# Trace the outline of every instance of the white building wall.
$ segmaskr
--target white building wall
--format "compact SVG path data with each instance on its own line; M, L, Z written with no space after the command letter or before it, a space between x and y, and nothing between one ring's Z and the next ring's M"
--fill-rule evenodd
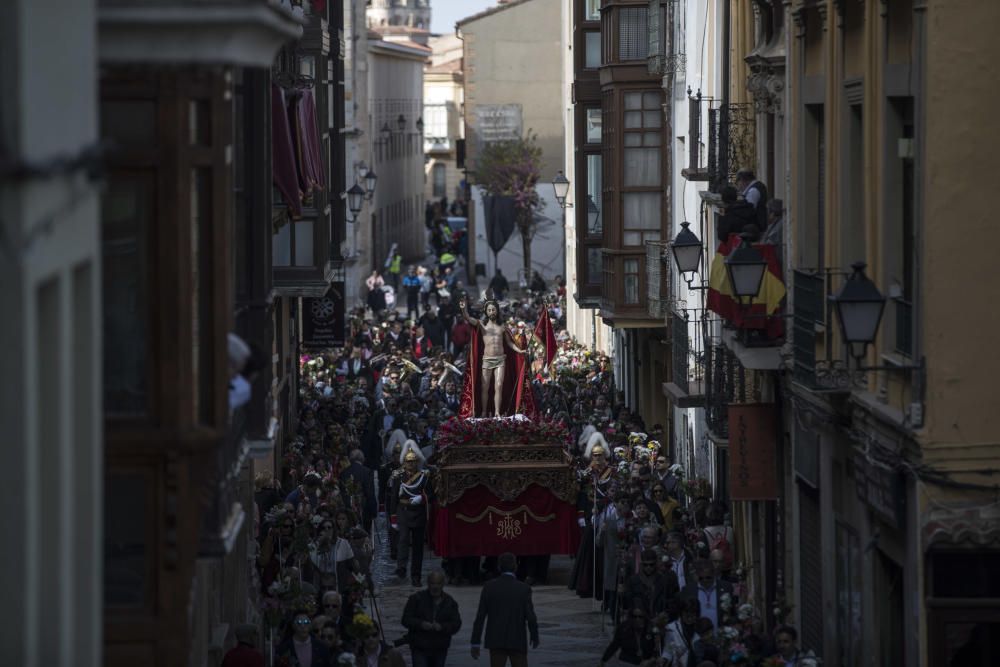
M54 171L54 160L78 158L97 141L96 9L93 0L65 3L54 0L16 0L5 7L0 29L0 148L9 165L38 167L37 173L0 177L0 308L4 314L0 340L6 353L0 365L5 381L0 388L0 420L4 433L0 483L5 499L0 528L8 538L0 580L5 602L0 619L0 665L100 665L102 638L102 562L103 430L101 392L101 263L97 188L88 180L85 165Z
M722 0L682 0L683 26L674 34L683 37L683 52L686 58L684 68L676 73L672 86L664 77L667 99L671 100L674 131L672 189L674 193L671 230L675 237L682 221L691 223L690 229L701 239L706 250L701 267L701 273L695 276L694 286L708 280L708 268L717 244L711 219L702 227L702 192L708 188L706 183L686 180L680 171L688 166L690 138L688 88L695 94L700 90L704 98L721 98L723 82L721 44L723 25ZM674 424L675 460L683 466L688 476L711 478L712 457L707 456L707 432L703 408L674 408ZM672 280L678 305L688 308L689 368L693 368L696 362L696 353L704 350L700 320L706 294L705 290L691 290L676 271L676 265L671 261ZM699 149L703 165L707 154L708 126L707 106L703 104L701 119L701 145Z
M345 170L346 180L340 192L346 192L355 182L359 164L363 163L369 167L373 167L372 148L375 137L370 126L368 79L368 33L365 22L367 0L346 0L345 5L345 135ZM357 224L349 224L342 253L348 259L345 283L345 302L348 308L364 300L363 283L369 272L372 261L370 253L371 245L371 225L362 222L370 219L370 205L366 204Z

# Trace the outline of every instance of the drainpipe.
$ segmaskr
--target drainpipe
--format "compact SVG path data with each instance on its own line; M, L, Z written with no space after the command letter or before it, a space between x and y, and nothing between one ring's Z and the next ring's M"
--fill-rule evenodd
M728 107L730 101L731 63L731 0L722 0L723 4L723 59L722 57L723 69L722 75L723 82L721 100L723 108Z

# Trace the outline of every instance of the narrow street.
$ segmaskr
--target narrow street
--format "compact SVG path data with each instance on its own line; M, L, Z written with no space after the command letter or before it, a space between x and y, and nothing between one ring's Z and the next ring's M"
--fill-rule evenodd
M539 624L540 646L538 650L529 650L529 665L540 667L574 667L580 665L596 665L610 638L612 628L606 619L602 628L601 617L592 600L580 598L566 586L572 564L570 557L556 556L551 559L548 585L533 585L533 602ZM396 564L388 559L388 548L378 547L378 558L373 566L378 606L387 642L391 643L406 633L399 622L408 597L416 590L408 580L401 582L392 574ZM471 658L469 641L482 587L477 585L446 586L445 591L459 602L463 627L452 640L447 665L457 667L489 665L489 655L484 651L478 661ZM428 551L425 555L422 580L426 583L426 574L440 566L440 561ZM408 649L401 647L401 651L410 665Z

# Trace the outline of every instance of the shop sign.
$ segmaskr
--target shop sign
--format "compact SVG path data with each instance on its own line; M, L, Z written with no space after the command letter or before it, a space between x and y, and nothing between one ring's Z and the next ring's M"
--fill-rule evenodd
M729 495L732 500L773 500L778 498L778 486L776 470L776 455L777 445L775 427L775 407L773 403L761 404L730 404L728 408L729 430Z
M854 471L858 498L864 503L884 522L897 529L902 529L905 524L905 499L906 491L904 479L899 472L884 469L871 464L863 457L855 457Z

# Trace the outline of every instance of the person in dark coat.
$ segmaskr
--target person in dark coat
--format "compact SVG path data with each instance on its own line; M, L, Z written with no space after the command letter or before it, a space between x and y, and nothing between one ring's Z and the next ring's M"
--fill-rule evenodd
M278 646L275 655L278 664L284 663L295 667L332 667L331 657L329 649L319 638L311 633L311 620L309 612L303 608L294 613L292 621L292 635Z
M489 287L493 292L494 299L501 302L509 289L509 284L506 278L498 267L495 274L495 276L490 280Z
M412 667L441 667L445 665L452 636L458 632L462 624L457 602L443 590L445 581L445 573L439 569L428 574L426 589L413 594L408 599L402 615L402 625L407 629L412 658Z
M680 591L676 576L672 570L667 570L662 573L657 573L657 553L650 549L643 551L641 558L641 567L639 572L628 578L624 594L624 608L628 610L640 609L645 611L648 618L665 611L670 600L674 598Z
M693 599L699 601L702 617L709 619L714 627L718 627L720 618L719 611L721 602L724 595L729 595L732 601L733 595L733 587L731 583L717 578L712 564L705 560L700 560L695 563L696 580L688 581L680 596L686 599Z
M349 494L347 486L348 479L353 480L353 484L358 490L360 496L361 506L354 509L361 511L363 526L367 529L371 524L375 517L377 510L373 476L373 470L365 465L365 456L361 449L354 449L349 453L350 465L340 474L341 490L347 507L353 507L352 499Z
M768 191L764 183L758 180L752 170L744 168L738 171L736 177L736 186L746 203L753 209L758 230L762 232L767 227L767 216L766 205L768 201Z
M499 555L498 563L501 575L486 583L483 587L473 628L471 642L471 656L478 661L481 642L490 651L490 662L493 667L506 665L508 659L513 667L527 667L528 635L532 648L537 649L539 645L538 625L532 602L531 586L517 580L514 574L517 566L516 557L510 552ZM482 642L484 623L486 624L485 643Z
M256 626L249 624L241 624L236 626L234 633L238 645L226 653L222 663L222 667L264 667L265 661L263 654L254 647L258 632Z
M617 653L620 661L630 664L638 665L645 660L656 656L656 645L650 629L650 625L647 613L642 608L633 608L629 615L629 619L618 626L610 643L601 658L601 665L607 662Z
M753 206L745 201L739 200L736 188L729 186L724 186L720 192L724 213L717 219L716 234L717 241L721 243L725 242L731 234L739 234L745 231L749 225L753 225L759 235L761 229L758 225L757 215Z

